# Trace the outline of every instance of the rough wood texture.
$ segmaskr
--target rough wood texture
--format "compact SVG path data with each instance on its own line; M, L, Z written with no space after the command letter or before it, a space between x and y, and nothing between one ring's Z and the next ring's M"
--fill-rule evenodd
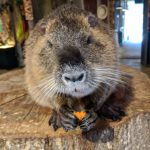
M51 111L47 108L42 108L33 103L30 99L25 90L24 81L24 70L17 70L6 73L0 76L0 149L13 150L31 149L34 150L48 149L51 150L105 150L109 149L118 150L146 150L150 149L150 98L150 79L144 74L138 71L124 66L122 69L130 73L134 76L133 82L135 89L135 94L134 99L128 107L127 110L128 116L123 118L120 122L110 122L110 126L114 128L114 140L106 143L99 142L97 143L92 143L83 139L82 138L79 129L67 133L60 129L55 133L48 125L48 121Z

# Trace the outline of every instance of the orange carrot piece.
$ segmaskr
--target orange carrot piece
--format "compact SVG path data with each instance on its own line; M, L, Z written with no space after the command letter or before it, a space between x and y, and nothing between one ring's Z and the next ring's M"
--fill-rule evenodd
M80 121L85 117L86 113L87 112L80 111L82 112L74 112L74 114Z

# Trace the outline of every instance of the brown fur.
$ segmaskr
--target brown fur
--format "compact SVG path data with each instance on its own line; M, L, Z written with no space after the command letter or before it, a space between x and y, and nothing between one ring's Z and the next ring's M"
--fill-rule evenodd
M25 49L26 55L25 53L26 58L25 62L26 66L26 81L28 90L33 100L39 104L45 106L50 107L55 110L59 110L63 105L67 105L74 110L78 111L82 109L86 110L91 109L95 111L102 113L106 111L102 109L105 103L116 104L123 104L123 100L126 99L130 92L130 91L126 89L130 89L129 82L130 78L120 71L118 67L118 53L115 44L112 32L108 30L107 26L101 23L97 23L95 27L90 27L88 20L89 15L95 17L88 12L79 9L71 6L66 5L59 8L47 17L39 21L39 22L31 33L26 43ZM57 77L59 73L60 65L57 57L57 53L59 53L59 48L69 46L73 46L77 45L78 49L80 49L81 55L83 56L85 65L92 70L96 68L112 68L107 73L107 71L102 75L106 78L109 73L109 78L114 77L114 74L118 75L114 81L108 81L112 85L110 87L104 83L102 84L91 94L82 98L76 98L60 93L56 95L52 95L48 93L49 95L43 94L41 83L49 83L48 79L51 78ZM85 36L89 36L90 34L94 39L94 43L89 46L85 45L84 40L85 40ZM54 46L52 48L51 42ZM59 81L57 84L61 84ZM114 73L113 75L110 73Z

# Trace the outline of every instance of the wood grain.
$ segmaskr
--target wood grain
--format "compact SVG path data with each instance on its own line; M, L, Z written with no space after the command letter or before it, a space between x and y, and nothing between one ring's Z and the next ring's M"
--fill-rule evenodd
M150 145L150 108L150 79L143 73L139 71L125 66L121 66L121 69L133 75L133 82L135 90L134 93L134 97L132 101L126 110L128 115L120 121L116 122L109 122L110 126L114 128L114 140L106 143L103 143L100 141L96 143L92 143L86 140L82 139L80 128L73 131L65 132L61 129L56 132L53 131L51 127L49 127L48 122L51 112L50 108L44 108L39 106L34 103L28 95L25 89L24 78L24 71L23 69L11 71L0 76L0 149L13 150L27 149L38 150L44 149L55 150L107 150L107 149L120 150L126 149L133 150L131 149L140 150L148 150Z

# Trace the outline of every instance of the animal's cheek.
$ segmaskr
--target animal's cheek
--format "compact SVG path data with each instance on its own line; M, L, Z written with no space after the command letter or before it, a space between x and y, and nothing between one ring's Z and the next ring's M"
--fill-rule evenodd
M46 73L47 72L48 73L52 73L56 71L57 66L57 62L52 60L47 56L48 57L46 57L39 59L40 61L39 67Z
M93 63L100 63L101 61L101 57L103 53L100 47L99 48L96 44L92 44L87 47L89 48L82 49L82 55L85 61L87 61Z
M88 53L85 58L86 61L84 61L91 64L94 63L101 63L101 55L100 54L91 52L92 53Z

